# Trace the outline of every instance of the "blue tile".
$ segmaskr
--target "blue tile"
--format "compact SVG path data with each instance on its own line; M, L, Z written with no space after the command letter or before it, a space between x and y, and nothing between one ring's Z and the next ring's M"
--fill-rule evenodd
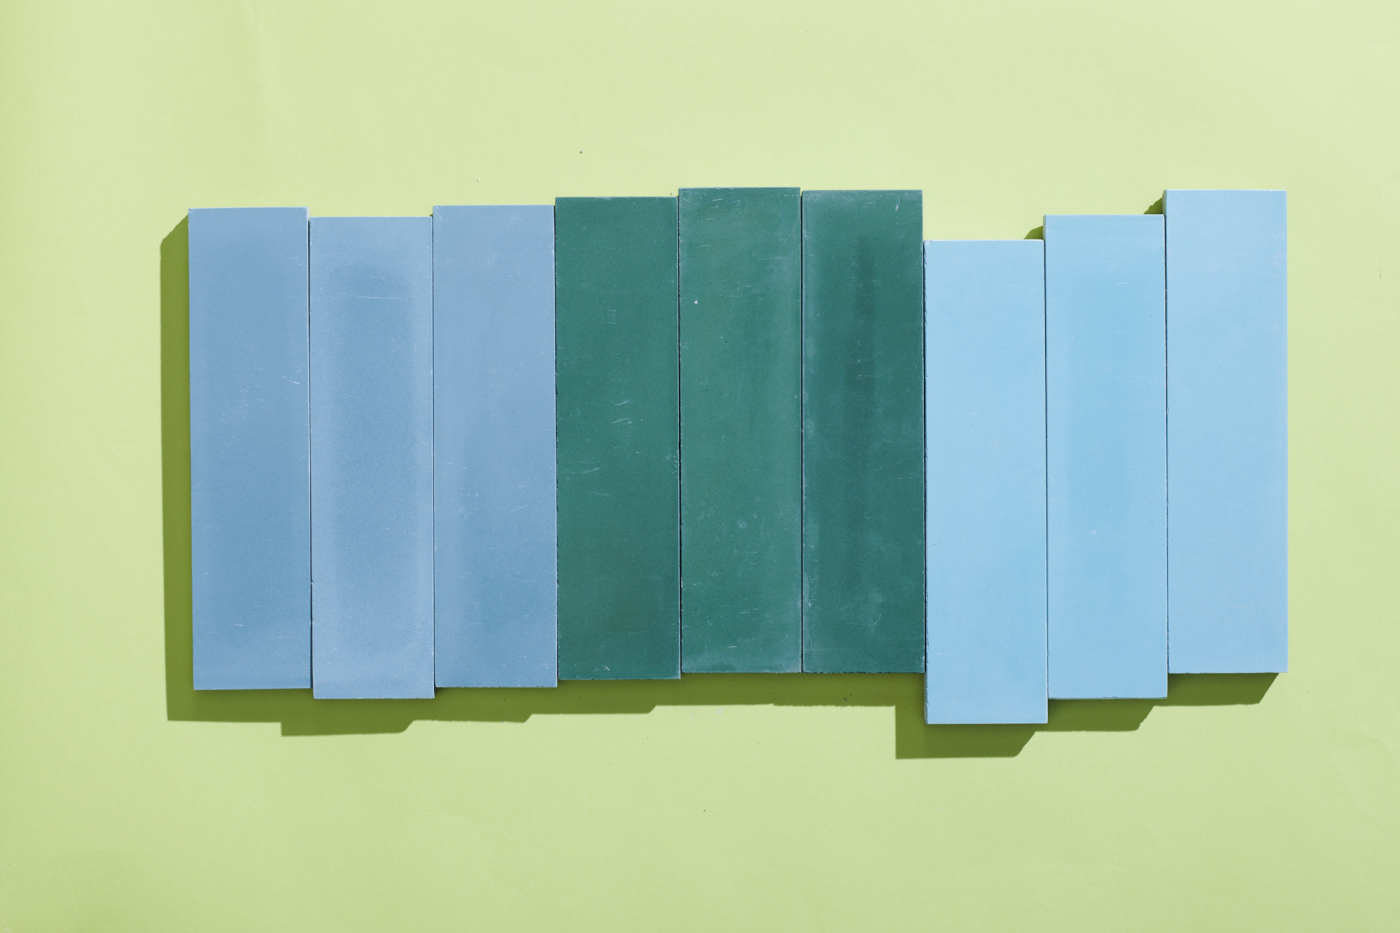
M927 633L926 720L931 723L1043 723L1047 719L1044 260L1041 240L1001 242L930 242L925 245L925 377L927 552Z
M435 667L438 686L556 686L556 509L553 206L491 207L435 207L433 219L435 538Z
M189 277L189 364L193 682L196 689L304 688L310 686L310 612L307 435L307 211L303 208L191 210L188 219Z
M310 221L311 499L313 606L313 691L318 698L427 697L433 696L433 542L431 220L425 218L315 218Z
M1164 235L1161 215L1050 217L1045 218L1049 685L1051 698L1163 697L1166 693L1166 492Z
M1286 204L1282 191L1167 191L1165 197L1167 276L1169 543L1169 665L1171 672L1283 672L1287 667Z

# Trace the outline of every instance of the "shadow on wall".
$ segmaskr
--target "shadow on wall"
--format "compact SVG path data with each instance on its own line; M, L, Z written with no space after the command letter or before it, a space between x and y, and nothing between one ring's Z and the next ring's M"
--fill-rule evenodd
M896 758L1008 757L1017 755L1037 732L1135 731L1154 707L1255 704L1261 700L1276 675L1173 675L1167 699L1157 700L1053 701L1047 725L927 726L923 721L923 683L920 675L689 675L677 681L568 681L553 689L443 689L434 700L314 701L309 690L197 692L192 687L188 363L188 229L184 219L163 239L160 250L161 318L161 406L165 660L167 719L171 721L280 722L284 736L401 733L417 720L523 723L535 716L582 714L646 714L658 706L702 706L888 707L892 710Z

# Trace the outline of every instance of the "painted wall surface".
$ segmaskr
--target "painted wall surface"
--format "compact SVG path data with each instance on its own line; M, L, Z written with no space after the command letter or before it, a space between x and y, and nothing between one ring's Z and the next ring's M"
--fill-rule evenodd
M0 427L0 931L451 930L473 928L913 929L1142 929L1383 930L1400 910L1400 695L1393 689L1400 642L1390 585L1400 546L1400 434L1396 430L1400 207L1391 106L1400 93L1393 57L1400 12L1383 3L1306 4L1188 0L1170 6L873 0L856 8L772 2L515 4L87 3L22 0L0 8ZM920 676L691 675L680 681L570 683L556 690L442 691L436 701L313 703L308 692L194 696L190 684L184 213L192 205L307 205L315 216L425 214L437 203L549 203L557 195L671 195L684 185L923 188L925 239L1020 238L1047 213L1140 213L1168 187L1284 187L1289 201L1290 673L1274 678L1173 677L1166 701L1052 702L1046 727L924 727Z

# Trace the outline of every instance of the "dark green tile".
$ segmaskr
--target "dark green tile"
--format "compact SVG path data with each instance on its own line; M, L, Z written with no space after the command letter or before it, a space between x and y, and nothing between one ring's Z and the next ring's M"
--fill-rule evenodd
M801 670L801 205L797 188L689 189L680 191L680 239L682 624L683 669L688 672L785 672Z
M803 513L804 670L811 672L917 672L924 668L923 388L922 212L920 191L823 191L803 193Z
M565 198L556 200L556 299L558 523L558 662L560 679L631 679L680 676L679 575L677 240L677 203L675 198Z

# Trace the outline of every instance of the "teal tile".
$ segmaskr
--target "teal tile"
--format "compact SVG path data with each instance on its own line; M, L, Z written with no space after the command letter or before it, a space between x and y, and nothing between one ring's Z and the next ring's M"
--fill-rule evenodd
M560 679L635 679L679 677L680 668L679 463L677 313L677 206L675 198L561 198L556 201L556 318L558 520L558 662Z
M797 188L751 188L747 189L682 189L679 200L681 432L682 635L683 667L686 672L785 672L801 670L801 203Z
M820 191L803 193L803 578L804 582L803 667L810 672L916 672L924 669L923 327L922 212L919 191Z

